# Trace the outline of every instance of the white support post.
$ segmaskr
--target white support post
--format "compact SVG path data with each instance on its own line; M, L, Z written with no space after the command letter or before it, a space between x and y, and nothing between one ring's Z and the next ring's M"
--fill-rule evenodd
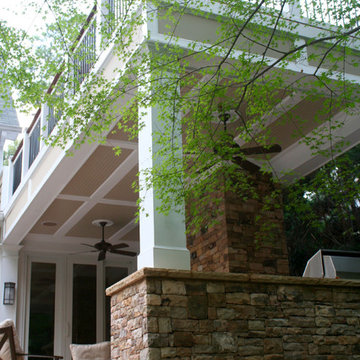
M8 184L9 188L9 193L8 191L9 196L8 200L10 200L11 196L13 195L13 191L14 175L14 164L12 160L10 158L9 160L9 180Z
M50 114L50 110L48 105L46 104L45 103L42 107L41 111L40 130L40 150L45 146L46 146L44 139L47 138L48 134L48 122Z
M6 139L3 135L1 129L0 132L0 173L3 167L3 154L4 146Z
M2 176L2 182L1 201L0 210L3 211L6 207L8 203L11 196L11 190L10 171L10 165L8 166L4 166L2 170L3 171ZM9 164L11 164L11 160L9 158Z
M0 319L12 319L16 324L16 312L17 296L18 274L18 264L19 252L22 246L14 245L0 245L0 284L1 290L0 315ZM15 303L12 305L3 305L4 287L4 282L13 282L16 284L15 289Z
M301 16L301 2L297 0L295 1L290 6L290 14L295 17L300 18Z
M307 66L309 65L308 58L307 49L306 47L302 49L300 53L300 57L297 61L300 65ZM297 47L303 46L305 44L305 40L301 39L297 39L296 41L295 39L294 45Z
M96 23L96 52L97 56L99 56L102 50L103 45L102 42L104 27L106 24L106 16L108 15L109 11L108 7L109 2L105 0L97 0L97 4Z
M155 195L155 189L153 188L146 190L141 186L140 197L143 201L139 219L140 233L140 253L138 257L138 269L145 267L176 269L190 270L190 254L186 246L185 219L185 215L172 211L166 216L157 210L159 202ZM152 169L154 165L154 159L157 147L156 140L153 132L160 129L164 125L160 123L160 118L159 109L155 108L145 108L139 107L139 122L143 125L138 135L140 185L145 183L143 171ZM178 130L175 136L177 142L181 144L181 130Z

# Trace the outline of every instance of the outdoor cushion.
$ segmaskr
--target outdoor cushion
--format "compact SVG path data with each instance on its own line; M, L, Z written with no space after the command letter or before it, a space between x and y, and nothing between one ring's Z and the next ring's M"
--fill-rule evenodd
M110 342L100 342L102 343L82 345L78 344L71 344L70 349L73 360L111 360L110 349Z
M11 326L13 330L13 335L16 353L23 353L17 333L13 320L8 319L3 321L0 324L0 328L3 328ZM6 341L6 342L0 351L0 358L4 360L11 360L11 356L10 347L9 341ZM21 360L24 358L21 356L17 356L17 360Z

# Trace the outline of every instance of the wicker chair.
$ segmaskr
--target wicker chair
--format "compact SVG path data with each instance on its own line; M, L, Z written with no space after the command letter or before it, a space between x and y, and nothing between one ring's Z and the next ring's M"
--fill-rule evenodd
M6 320L0 324L0 360L22 360L25 358L35 358L54 359L56 360L64 358L62 356L50 355L40 355L26 354L22 352L14 325L12 320Z

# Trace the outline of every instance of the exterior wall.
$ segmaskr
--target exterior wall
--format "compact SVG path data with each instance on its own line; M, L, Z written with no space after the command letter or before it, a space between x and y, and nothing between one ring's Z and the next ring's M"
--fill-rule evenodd
M339 360L360 359L360 282L334 279L310 279L265 275L210 273L202 273L144 268L108 289L107 294L112 296L111 304L112 338L112 359L153 360L165 359L228 360L242 359L249 360L307 359L326 360L335 359Z
M187 242L191 255L191 269L195 271L249 273L288 275L289 271L286 241L283 225L283 215L281 199L273 200L270 207L263 211L268 196L275 189L269 177L260 175L252 177L258 197L245 200L233 193L228 192L225 194L220 191L213 195L221 199L220 209L223 214L217 219L218 224L208 229L204 228L201 232L193 236L188 236ZM260 226L261 222L272 226L262 232ZM261 217L257 220L259 213Z
M0 293L0 321L7 319L11 319L16 323L16 314L18 290L18 278L19 256L20 246L0 245L0 282L1 286ZM16 284L15 295L15 303L12 305L3 305L4 287L4 282L13 282Z

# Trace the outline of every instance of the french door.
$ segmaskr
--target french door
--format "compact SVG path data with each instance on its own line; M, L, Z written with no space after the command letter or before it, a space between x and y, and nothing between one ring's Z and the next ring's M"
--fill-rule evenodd
M27 267L27 283L25 348L31 353L40 355L57 354L63 355L66 360L71 360L69 349L70 343L86 344L100 342L110 338L110 299L105 297L105 289L128 275L128 269L110 261L102 262L85 258L68 256L47 258L29 256Z

